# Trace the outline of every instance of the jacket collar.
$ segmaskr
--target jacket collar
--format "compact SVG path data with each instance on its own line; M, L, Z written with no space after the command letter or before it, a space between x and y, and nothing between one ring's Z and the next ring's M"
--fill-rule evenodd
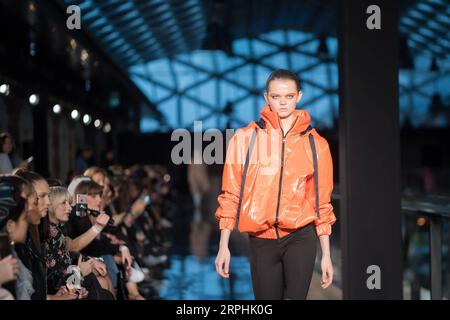
M299 134L303 132L307 129L311 122L311 118L309 113L305 110L300 109L296 109L293 114L294 116L294 121L290 129L288 134L291 135ZM266 128L281 129L278 114L275 112L271 111L270 106L266 104L261 111L260 116L264 120L266 124Z

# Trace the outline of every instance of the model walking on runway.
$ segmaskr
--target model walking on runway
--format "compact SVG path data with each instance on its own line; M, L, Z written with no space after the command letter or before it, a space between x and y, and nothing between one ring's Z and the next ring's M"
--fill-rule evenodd
M289 70L276 70L268 77L264 96L267 103L262 109L259 120L239 129L229 141L223 175L222 192L218 198L219 206L215 214L221 230L219 249L215 263L217 272L223 277L229 278L230 253L228 245L231 232L237 223L240 232L248 233L250 241L250 262L254 295L256 299L306 299L312 276L316 256L317 240L319 238L322 255L321 264L322 274L321 287L326 288L331 285L333 278L333 269L330 252L329 237L336 218L330 201L333 188L333 169L331 153L327 141L310 126L311 119L308 111L295 109L302 96L300 79Z

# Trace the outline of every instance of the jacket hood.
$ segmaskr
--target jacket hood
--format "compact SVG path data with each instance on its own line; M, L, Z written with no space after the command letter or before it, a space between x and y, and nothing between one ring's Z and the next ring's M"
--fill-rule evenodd
M289 131L289 135L294 134L298 134L306 130L311 123L311 118L309 112L305 110L300 109L296 109L293 113L295 119L292 126ZM269 123L270 128L277 129L281 129L278 114L270 109L270 105L266 104L261 111L260 116L266 123L267 128Z

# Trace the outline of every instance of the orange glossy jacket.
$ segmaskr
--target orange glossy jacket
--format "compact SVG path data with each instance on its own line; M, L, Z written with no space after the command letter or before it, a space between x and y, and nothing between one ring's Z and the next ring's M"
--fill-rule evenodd
M305 110L294 110L295 119L290 129L286 132L282 131L277 113L271 111L267 104L261 111L261 117L265 123L265 129L260 129L254 121L237 131L229 141L224 167L222 183L222 192L218 198L219 206L215 214L219 222L220 229L227 228L233 230L235 226L245 159L249 147L251 135L257 127L256 141L252 150L243 192L238 228L240 232L245 232L257 237L273 239L284 236L307 224L313 222L318 236L331 234L332 226L336 220L330 200L333 188L333 167L331 154L327 141L313 129L304 134L310 123L311 119L309 113ZM319 218L316 213L314 182L314 171L312 153L308 134L314 134L318 162Z

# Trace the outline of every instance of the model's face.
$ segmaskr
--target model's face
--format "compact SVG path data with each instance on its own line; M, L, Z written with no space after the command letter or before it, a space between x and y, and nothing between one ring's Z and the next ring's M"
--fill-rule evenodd
M285 119L292 115L296 107L297 102L301 99L302 95L301 91L298 91L296 84L294 80L286 79L275 79L270 82L268 87L268 91L264 93L265 99L272 111L277 113L281 119Z
M33 184L37 194L38 198L38 208L39 212L41 215L41 217L45 217L48 211L49 203L50 205L49 194L49 187L48 183L44 180L39 180Z
M71 212L71 207L68 199L63 198L58 200L58 203L51 203L52 209L50 215L52 222L61 223L67 222L69 220L69 216Z
M6 137L8 138L5 138L4 143L2 147L2 152L6 153L8 154L12 152L13 146L13 142L11 138L10 137Z

